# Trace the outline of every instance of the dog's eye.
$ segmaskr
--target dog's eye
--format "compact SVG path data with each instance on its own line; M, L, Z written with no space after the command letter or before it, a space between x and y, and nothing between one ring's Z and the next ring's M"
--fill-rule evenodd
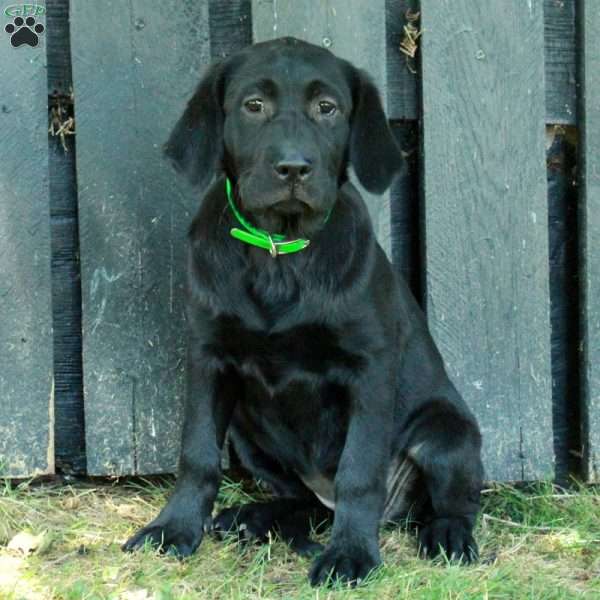
M335 105L331 102L327 101L323 100L325 101L320 101L318 105L319 109L319 112L324 115L331 116L335 113L337 109Z
M247 101L244 105L246 109L250 112L254 113L258 113L263 111L264 105L262 99L258 98L254 98Z

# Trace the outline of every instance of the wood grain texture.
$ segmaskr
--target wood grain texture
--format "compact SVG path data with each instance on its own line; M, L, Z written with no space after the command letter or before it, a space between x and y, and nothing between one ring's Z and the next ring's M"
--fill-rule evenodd
M212 58L216 60L228 56L232 53L252 43L252 27L251 0L231 0L224 2L220 0L210 0L209 5L210 31L210 45Z
M97 3L90 0L72 0L71 25L74 85L76 97L77 146L83 309L83 358L88 474L158 473L174 471L178 459L183 388L183 360L185 343L183 305L184 254L186 230L198 203L198 192L189 188L163 158L161 149L209 61L208 2L170 0L155 4L142 1Z
M431 329L447 364L449 374L478 418L484 437L484 460L487 478L498 480L529 480L553 476L552 419L546 189L544 134L544 41L542 0L508 1L499 6L465 0L422 0L423 136L424 158L423 166L427 308Z
M47 27L44 35L47 41L48 89L49 94L57 92L65 94L69 94L72 81L70 51L69 18L69 0L46 0L47 11L46 22Z
M579 170L581 251L580 255L582 295L582 329L583 339L582 374L585 426L585 454L587 475L590 480L596 482L600 481L600 12L595 3L580 0L577 6L579 15L578 34L580 53L579 78L582 92L580 98L579 113L580 141Z
M74 157L75 151L73 138L69 137L66 141L69 152L65 152L58 138L50 139L49 175L52 253L52 313L53 321L55 432L55 451L57 471L70 474L84 474L86 469L83 391L83 379L81 359L81 287L80 283L78 223L76 210L77 196Z
M284 36L293 36L321 46L328 47L334 53L368 72L380 90L383 102L387 103L386 43L386 11L385 0L374 0L367 2L360 0L324 0L317 3L309 2L280 2L276 0L252 0L253 41L257 42ZM380 196L369 194L353 178L367 204L378 240L386 253L391 259L390 192Z
M0 20L3 35L0 47L0 127L3 136L0 145L0 299L0 450L0 476L21 477L54 472L53 420L52 333L50 259L50 221L48 179L48 160L46 46L43 36L37 47L23 46L13 48L3 30L10 20L1 13Z
M544 0L544 28L546 89L545 93L546 109L546 122L558 124L576 124L576 56L575 23L575 0Z

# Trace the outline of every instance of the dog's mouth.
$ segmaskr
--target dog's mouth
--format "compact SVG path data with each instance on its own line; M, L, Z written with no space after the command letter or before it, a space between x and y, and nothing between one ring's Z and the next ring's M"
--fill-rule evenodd
M269 204L265 208L265 210L272 210L280 214L308 214L315 211L318 201L314 198L310 187L303 184L294 184L279 187L271 195Z
M255 213L258 226L272 233L279 233L284 235L289 238L307 237L314 232L314 225L318 220L318 216L307 204L294 199L279 202Z
M313 211L311 205L307 202L292 196L288 199L277 202L268 208L267 211L273 211L274 213L283 217L300 217L304 215L309 216Z
M235 200L244 215L253 226L273 234L281 234L290 240L301 238L311 239L323 226L326 222L330 209L329 204L326 200L327 195L322 187L297 183L290 185L274 185L268 189L262 189L254 177L243 176L235 178Z
M315 208L315 203L304 190L295 187L279 191L274 198L270 199L270 203L255 207L250 206L246 199L242 201L249 217L259 227L269 232L282 234L289 238L306 237L312 234L318 229L317 225L325 220L322 211Z

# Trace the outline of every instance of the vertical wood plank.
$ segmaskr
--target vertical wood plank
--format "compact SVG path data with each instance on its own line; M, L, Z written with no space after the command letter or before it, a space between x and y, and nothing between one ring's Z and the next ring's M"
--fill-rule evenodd
M549 268L549 280L551 315L551 337L554 452L555 458L555 480L561 485L568 485L572 476L581 473L581 419L579 398L580 330L579 323L580 301L575 291L579 289L577 212L578 208L578 192L574 175L576 167L576 134L573 127L551 126L546 131L547 163L547 177Z
M73 69L78 135L77 146L83 310L83 359L88 473L97 474L157 473L175 470L178 455L183 388L183 359L185 345L183 295L185 234L199 198L162 158L161 148L209 61L208 2L168 0L157 4L134 0L128 3L73 0L71 19Z
M462 0L422 0L423 139L424 161L423 167L426 267L426 302L431 329L448 367L449 374L479 419L484 439L484 458L487 478L499 480L530 480L553 475L547 227L546 184L544 137L544 40L542 0L531 0L525 4L512 0L499 5Z
M50 217L48 179L48 162L46 46L43 34L37 47L24 45L14 48L3 28L13 20L2 12L0 16L2 35L0 43L0 129L3 138L0 147L0 331L0 476L21 477L54 472L51 282L50 277ZM39 15L36 20L44 25L46 17Z
M580 146L579 164L580 182L580 221L581 251L580 255L582 295L582 326L583 342L582 373L586 443L585 454L587 475L590 480L596 482L600 481L600 12L595 2L578 0L578 33L580 53L579 78L581 92L579 108Z
M84 474L86 470L83 392L83 378L81 360L81 291L79 265L79 245L77 203L77 185L75 171L75 135L67 135L62 140L60 136L49 136L49 180L52 256L52 307L53 321L55 432L55 457L57 470L64 474ZM48 79L48 92L51 111L64 110L60 120L64 121L71 115L69 111L72 85L68 0L47 0L47 25L45 39L47 45Z
M253 38L255 42L286 36L293 36L320 46L328 47L334 53L368 72L379 88L385 106L387 101L386 42L386 0L373 0L369 2L358 0L325 0L318 2L279 2L275 0L252 0ZM353 176L353 181L359 188L367 204L378 240L386 253L391 259L390 192L380 196L372 195L364 190Z

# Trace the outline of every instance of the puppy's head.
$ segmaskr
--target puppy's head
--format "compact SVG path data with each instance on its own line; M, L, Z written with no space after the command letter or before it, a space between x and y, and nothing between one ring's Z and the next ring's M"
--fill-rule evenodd
M401 160L400 153L389 128L377 90L366 74L322 48L291 38L282 38L252 46L211 67L202 80L167 142L166 153L180 170L195 184L206 185L217 171L224 170L235 186L237 201L259 226L270 231L285 231L309 235L320 227L334 204L339 186L347 180L347 165L352 164L361 183L371 192L381 193L389 186Z

